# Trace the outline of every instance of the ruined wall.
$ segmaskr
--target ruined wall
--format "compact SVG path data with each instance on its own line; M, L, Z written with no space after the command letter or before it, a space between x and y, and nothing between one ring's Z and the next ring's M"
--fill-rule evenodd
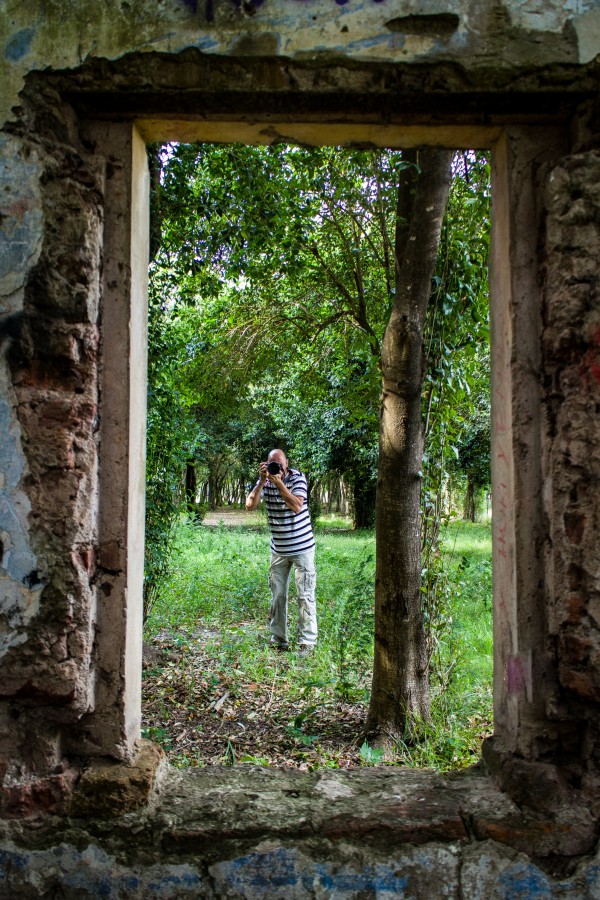
M163 896L325 896L424 895L434 872L436 896L598 896L598 791L600 787L600 634L597 416L600 402L598 297L600 141L598 109L600 13L596 0L393 2L314 0L157 0L100 3L58 1L0 7L0 237L0 814L0 896L64 895ZM135 656L123 654L124 643L139 640L138 620L130 615L128 575L131 437L132 383L143 385L141 302L130 318L132 126L136 119L146 138L245 137L249 140L299 139L385 142L393 125L395 142L494 145L497 160L503 145L505 238L496 289L502 299L502 362L511 379L502 423L512 479L503 496L511 511L502 539L507 561L496 585L497 740L486 747L485 760L505 795L483 771L442 783L433 776L406 777L395 772L306 780L251 773L228 782L228 773L170 773L152 795L159 758L150 747L132 759L139 722L125 711L127 693L136 694ZM141 335L132 353L131 333Z
M600 270L600 233L597 226L600 195L600 154L598 150L572 155L553 170L547 183L547 252L543 344L547 406L547 463L546 510L551 529L548 537L547 564L550 638L558 671L559 689L550 710L550 717L571 723L568 736L572 746L563 748L566 757L573 760L573 745L581 750L579 776L600 799L600 732L597 706L600 702L600 550L598 539L600 524L600 450L597 425L600 408Z
M596 900L600 887L600 858L594 849L597 837L589 812L565 808L555 817L523 812L480 771L445 776L411 770L371 769L306 774L251 766L169 772L146 808L108 819L118 795L104 772L96 775L98 789L102 784L105 815L82 818L86 799L93 799L92 777L88 779L83 800L69 818L47 818L34 826L21 822L0 822L0 896L16 900L55 896L71 900L102 896L123 900L165 898L231 898L297 900L334 897L349 900L392 897L455 900L511 900L533 898L548 900Z
M97 479L97 447L98 399L96 363L99 338L99 279L101 263L102 167L86 157L78 137L74 116L55 94L48 92L2 140L3 165L2 222L5 239L1 260L3 344L0 365L3 387L3 463L0 587L1 591L0 769L8 780L26 776L29 770L46 775L60 770L65 734L93 704L94 682L90 675L94 637L95 595L93 583L98 504Z

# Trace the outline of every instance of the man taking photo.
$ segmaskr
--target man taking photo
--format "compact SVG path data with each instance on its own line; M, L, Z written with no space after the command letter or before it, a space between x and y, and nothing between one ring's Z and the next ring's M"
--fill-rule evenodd
M274 449L269 453L267 462L260 462L258 481L246 499L246 509L255 510L264 496L271 538L271 556L269 580L272 597L270 612L271 646L283 651L288 649L288 588L292 567L294 568L298 599L298 641L300 655L307 655L313 651L317 640L316 603L315 599L316 575L314 562L315 544L307 502L307 482L304 474L288 467L288 461L282 450Z

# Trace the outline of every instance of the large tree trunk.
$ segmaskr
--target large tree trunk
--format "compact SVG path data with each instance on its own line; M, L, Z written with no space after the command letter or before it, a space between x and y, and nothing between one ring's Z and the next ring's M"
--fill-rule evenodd
M442 222L448 196L452 151L423 148L415 159L421 171L407 170L398 192L396 256L400 263L397 270L395 301L383 340L381 357L383 386L381 406L376 525L375 650L372 690L366 728L371 739L386 741L403 735L408 717L429 718L428 666L420 587L420 499L423 434L421 416L421 400L424 372L423 334L426 310L430 295Z

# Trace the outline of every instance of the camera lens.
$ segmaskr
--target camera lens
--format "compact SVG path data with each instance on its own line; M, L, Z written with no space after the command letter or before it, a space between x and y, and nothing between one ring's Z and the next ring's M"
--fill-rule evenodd
M281 467L279 463L273 461L267 464L267 470L269 474L279 474Z

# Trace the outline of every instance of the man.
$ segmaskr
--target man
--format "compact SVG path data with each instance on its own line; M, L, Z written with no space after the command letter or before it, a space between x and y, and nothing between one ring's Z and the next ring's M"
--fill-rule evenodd
M298 596L298 639L300 655L307 655L315 648L317 637L316 608L315 596L316 576L314 562L315 542L307 502L307 479L301 472L288 468L288 461L282 450L274 449L269 453L267 462L260 462L258 481L246 499L246 509L253 510L259 506L261 498L265 499L268 522L271 534L271 557L269 581L272 597L270 613L271 645L280 650L288 650L288 625L287 621L288 587L292 566L295 571L295 578Z

